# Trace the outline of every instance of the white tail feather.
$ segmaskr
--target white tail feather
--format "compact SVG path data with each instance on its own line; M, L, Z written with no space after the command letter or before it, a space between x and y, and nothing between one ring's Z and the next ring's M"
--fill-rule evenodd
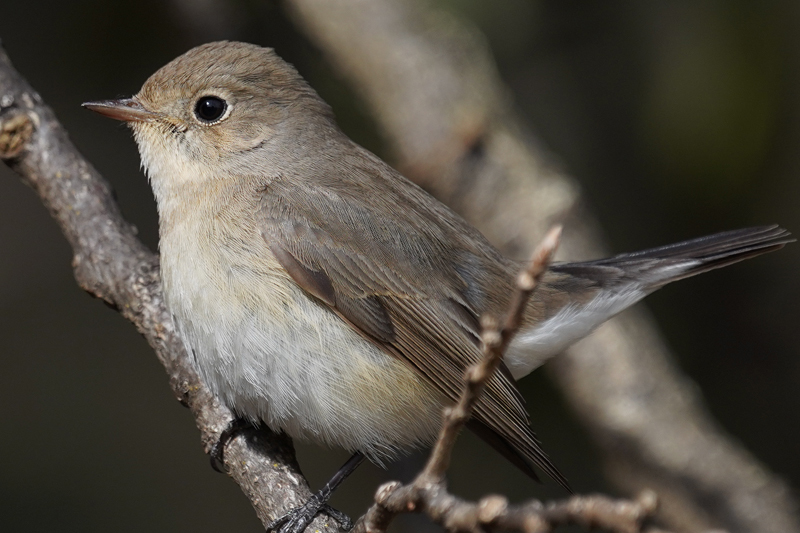
M562 351L571 344L584 337L605 321L646 296L649 292L640 284L632 285L619 292L602 291L586 305L569 304L547 320L529 329L521 331L512 342L505 356L505 362L515 379L519 380Z

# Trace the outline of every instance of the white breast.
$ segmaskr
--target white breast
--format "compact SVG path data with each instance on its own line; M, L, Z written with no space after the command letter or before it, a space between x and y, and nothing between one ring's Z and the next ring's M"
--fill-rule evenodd
M410 368L365 339L322 304L311 298L292 282L272 257L260 235L244 233L235 236L198 218L197 224L187 219L174 224L161 240L162 268L167 304L202 376L222 402L251 421L263 421L276 430L285 430L288 434L364 452L378 461L431 441L440 423L442 400L439 394Z

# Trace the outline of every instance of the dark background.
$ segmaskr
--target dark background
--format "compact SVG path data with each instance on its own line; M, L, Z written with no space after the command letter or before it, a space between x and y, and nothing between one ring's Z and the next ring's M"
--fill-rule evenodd
M472 20L484 32L521 112L557 161L583 185L587 200L601 221L613 251L629 251L731 228L776 222L800 234L800 46L800 6L791 0L694 2L449 0L439 6ZM210 470L191 417L172 397L165 375L148 346L127 322L79 289L72 279L70 250L42 205L4 166L0 170L0 525L2 531L262 531L236 484ZM345 131L381 156L389 156L364 107L315 48L287 20L278 2L230 1L216 16L190 22L170 2L77 0L69 2L32 0L0 4L0 37L15 65L53 108L79 148L113 184L123 210L149 246L157 247L157 222L153 201L128 129L79 108L82 101L134 94L152 72L190 47L221 36L274 47L301 72L333 107ZM800 244L777 253L680 283L650 297L647 302L684 369L700 386L711 411L734 437L795 486L800 482L800 304ZM541 371L522 382L534 424L548 451L580 493L607 489L591 445ZM553 484L534 485L469 436L460 441L450 477L454 491L469 498L492 491L515 498L564 496ZM414 460L384 473L372 466L364 467L333 501L354 516L364 510L380 478L411 476ZM301 445L300 460L314 487L323 482L346 456Z

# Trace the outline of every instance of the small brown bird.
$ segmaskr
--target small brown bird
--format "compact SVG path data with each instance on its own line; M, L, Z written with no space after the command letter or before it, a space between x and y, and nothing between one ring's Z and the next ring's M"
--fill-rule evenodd
M236 42L215 42L195 48L155 72L133 98L85 103L85 107L130 124L157 201L160 223L161 272L167 305L202 378L223 403L246 420L356 453L327 489L335 487L365 456L379 464L413 448L430 444L440 427L442 408L455 400L462 389L464 368L480 358L479 317L505 313L519 266L504 257L474 228L374 155L351 141L337 126L331 110L293 68L269 49ZM596 261L552 265L527 308L522 328L477 406L469 427L533 479L535 465L569 490L566 479L549 460L532 431L516 381L620 311L667 283L777 249L792 240L789 233L775 225L722 233L677 244ZM327 499L321 496L280 523L285 531L302 531Z

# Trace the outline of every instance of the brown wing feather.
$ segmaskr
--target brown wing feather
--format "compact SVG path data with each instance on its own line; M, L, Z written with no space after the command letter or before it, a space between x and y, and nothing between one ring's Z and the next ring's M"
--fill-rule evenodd
M410 192L421 196L409 199L407 189L384 187L378 196L363 194L356 196L347 187L337 188L336 183L326 182L324 187L308 183L289 183L276 179L266 188L261 205L262 232L278 260L299 285L333 309L342 318L389 353L409 363L454 402L461 393L465 368L479 359L478 315L505 309L505 303L493 295L501 291L510 297L512 274L497 252L478 234L450 212L414 188ZM569 490L567 481L550 462L529 426L524 401L504 364L489 384L475 411L475 427L480 426L479 435L517 464L521 457L535 464ZM381 209L394 209L392 220L380 218ZM292 201L302 195L303 201Z

